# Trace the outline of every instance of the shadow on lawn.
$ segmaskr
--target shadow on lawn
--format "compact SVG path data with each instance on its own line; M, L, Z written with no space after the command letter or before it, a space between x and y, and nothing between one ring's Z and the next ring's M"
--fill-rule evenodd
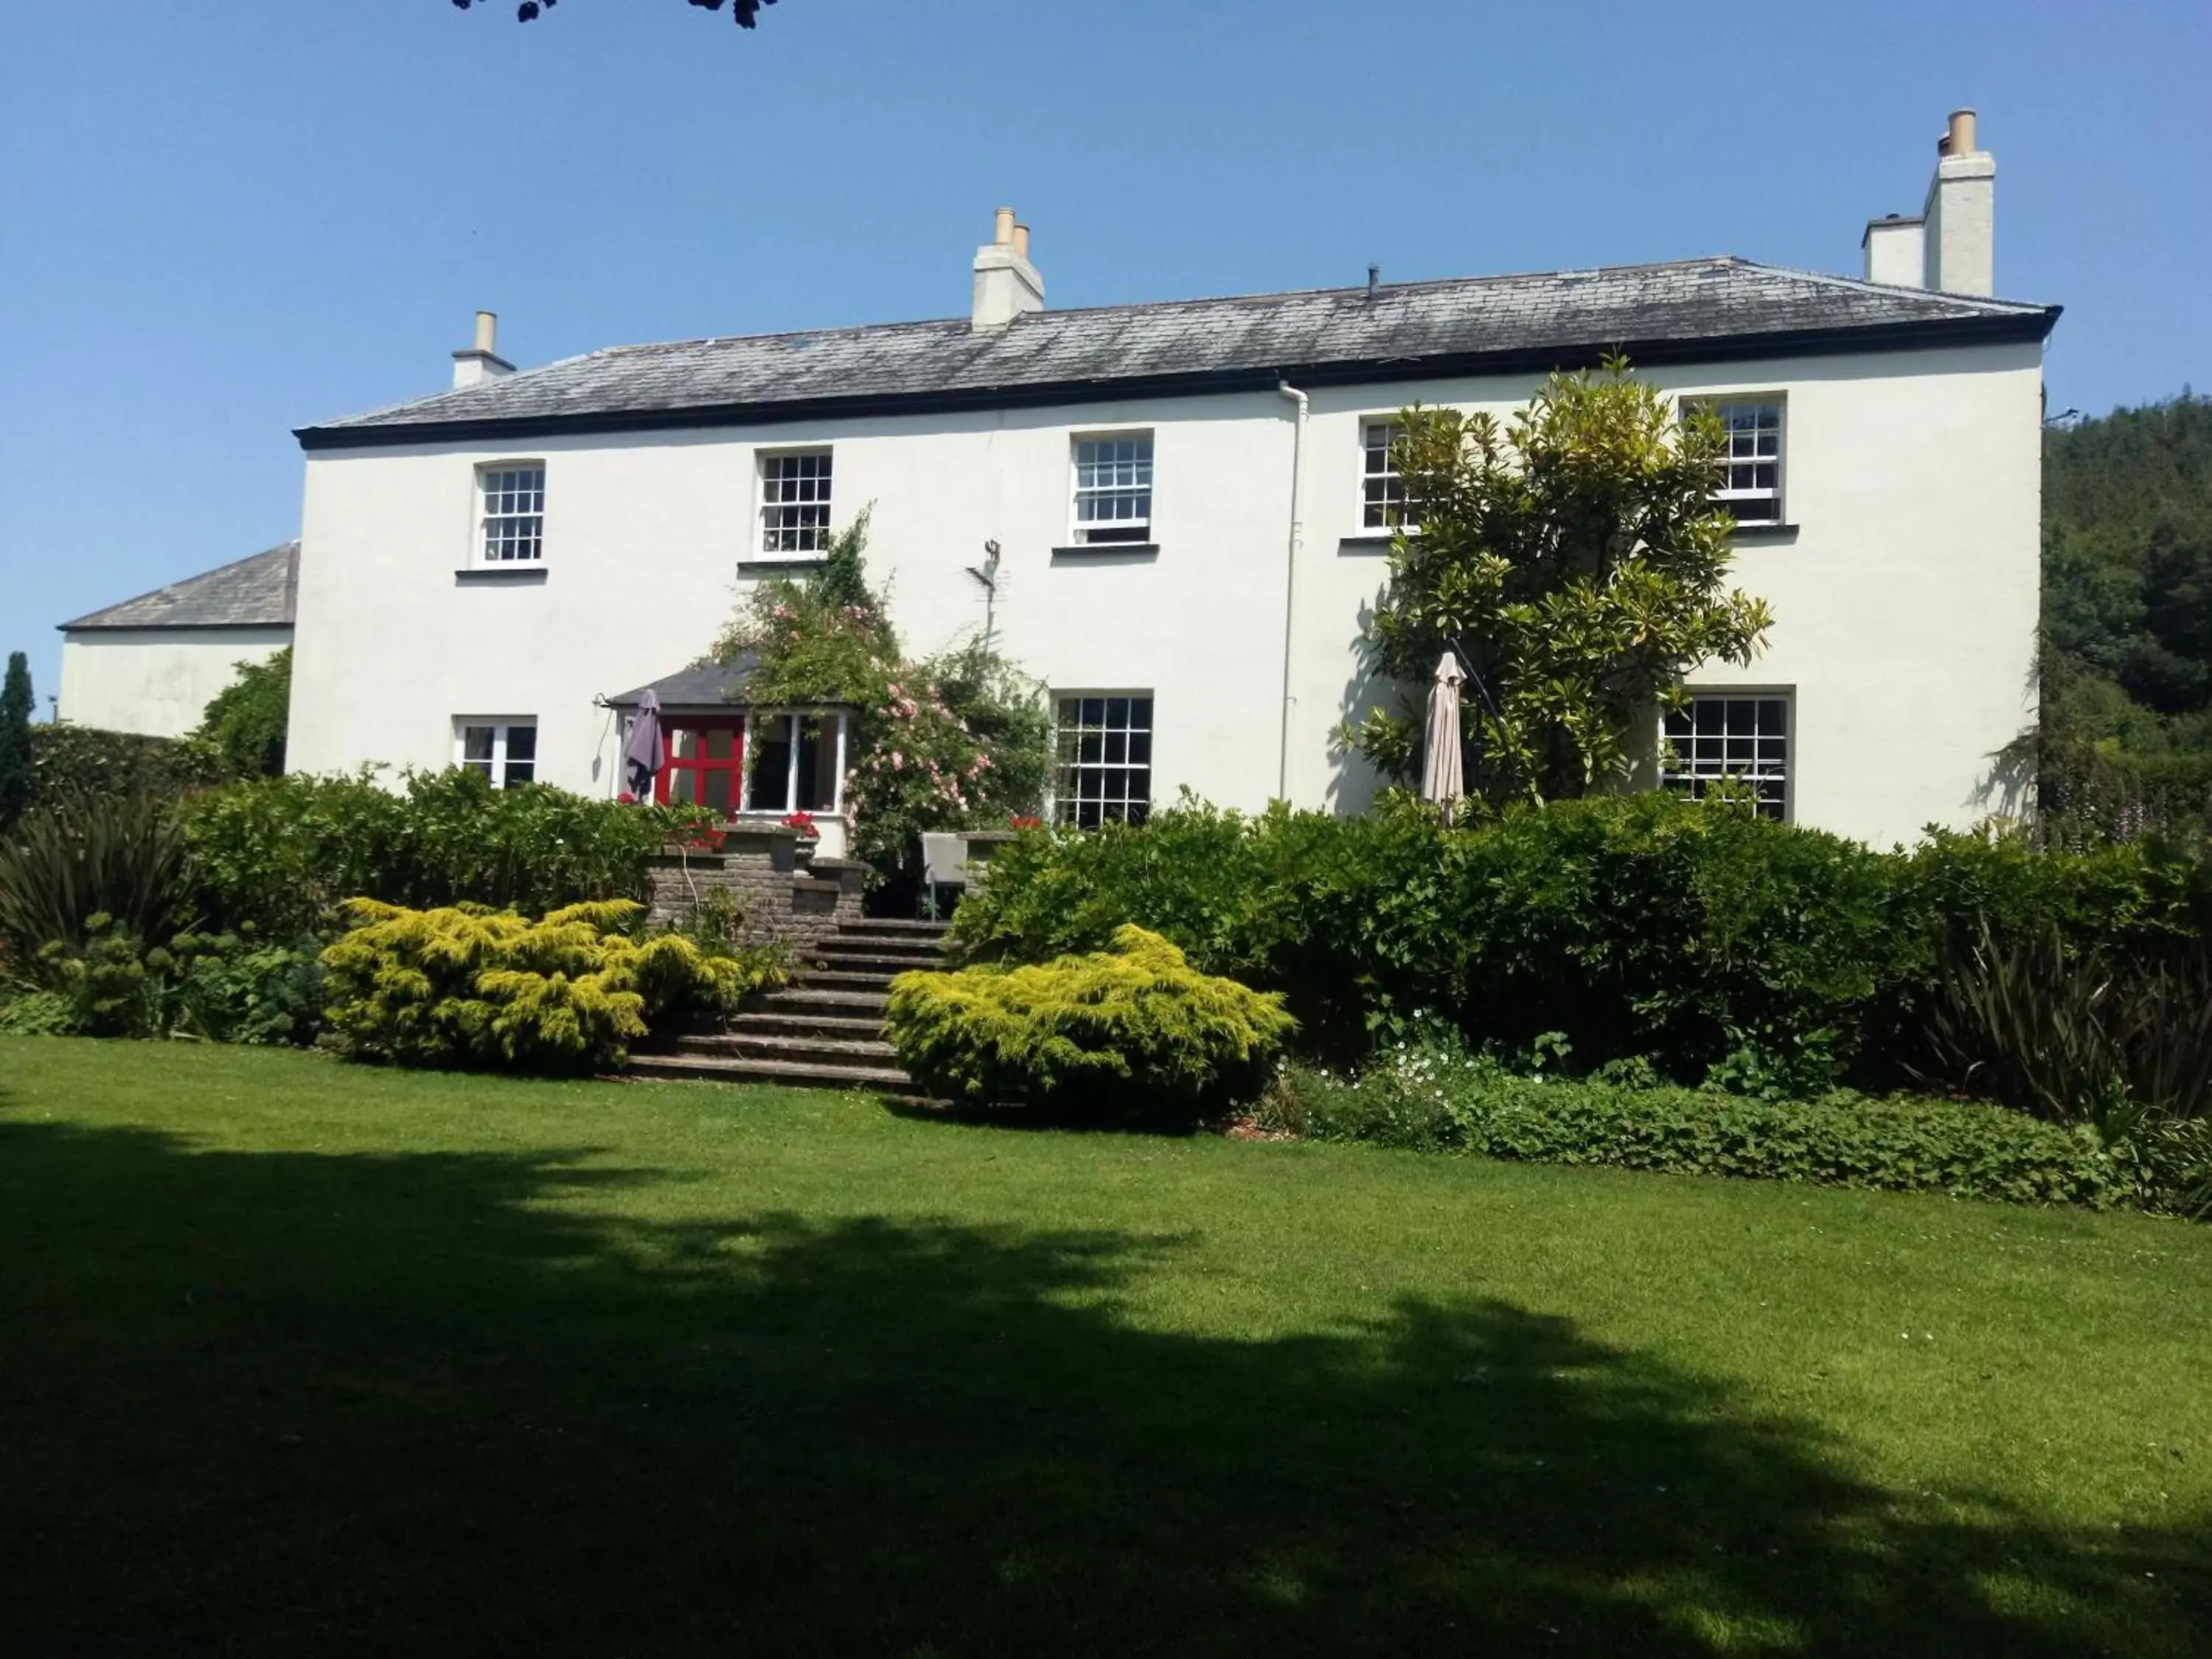
M2186 1650L2205 1552L2198 1535L2065 1536L1991 1507L1965 1521L1840 1474L1804 1425L1749 1417L1714 1389L1512 1305L1400 1304L1363 1328L1249 1343L1137 1328L1115 1299L1175 1256L1174 1241L757 1217L708 1225L613 1222L540 1201L624 1177L523 1158L204 1153L152 1133L0 1123L0 1555L14 1586L0 1601L0 1652L312 1653L1716 1652L2065 1654Z

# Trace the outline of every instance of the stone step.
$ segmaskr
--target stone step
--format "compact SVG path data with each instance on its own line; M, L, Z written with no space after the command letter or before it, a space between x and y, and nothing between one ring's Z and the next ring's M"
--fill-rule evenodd
M822 1034L786 1035L768 1034L749 1030L738 1030L719 1034L678 1039L668 1052L706 1055L739 1054L759 1058L788 1058L802 1062L847 1067L897 1068L896 1051L881 1036L831 1037Z
M944 937L949 928L949 924L942 921L879 918L865 918L860 921L842 922L839 926L840 933L865 933L877 931L902 936Z
M946 953L936 945L911 944L904 941L831 935L815 939L803 947L804 955L819 959L865 960L895 963L903 966L939 966L946 961Z
M849 971L803 966L793 981L795 986L809 988L887 991L896 973L893 971Z
M863 1089L875 1092L915 1096L924 1092L915 1081L896 1067L848 1066L795 1060L679 1052L633 1055L629 1074L647 1078Z
M883 1031L883 1021L869 1014L860 1016L755 1009L736 1014L730 1022L731 1033L786 1036L817 1036L834 1041L867 1041L878 1039Z
M815 945L800 952L799 959L803 966L841 971L867 971L891 975L913 970L943 971L949 966L943 957L934 953L910 957L897 953L850 951L829 951Z
M751 1006L763 1011L856 1014L867 1012L879 1017L887 1002L887 994L879 991L842 990L811 990L802 985L785 988L769 993Z

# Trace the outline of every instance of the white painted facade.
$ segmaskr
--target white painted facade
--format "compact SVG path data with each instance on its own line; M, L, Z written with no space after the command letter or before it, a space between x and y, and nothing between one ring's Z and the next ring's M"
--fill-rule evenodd
M1360 615L1385 580L1384 544L1360 530L1361 425L1416 401L1503 412L1528 398L1536 376L1314 388L1302 467L1300 554L1289 568L1295 406L1273 392L727 428L311 451L307 458L289 763L301 770L450 764L457 720L535 718L538 780L603 796L616 793L619 734L595 699L663 676L702 653L748 585L736 567L757 554L758 459L763 451L830 447L836 524L872 506L871 568L911 650L933 651L981 624L981 592L966 572L993 538L1003 548L996 627L1006 653L1056 691L1149 691L1155 700L1154 801L1188 787L1217 804L1254 810L1279 793L1298 805L1355 810L1372 798L1373 779L1333 748L1331 732L1369 697L1358 664ZM1769 649L1750 669L1707 668L1691 684L1777 688L1791 700L1790 816L1879 844L2011 809L1994 757L2030 720L2039 584L2040 346L2004 343L1724 364L1653 375L1683 398L1753 392L1784 403L1784 515L1794 530L1741 536L1736 581L1771 600L1777 619ZM1070 554L1071 446L1079 434L1151 431L1156 556L1093 549ZM526 459L545 464L544 561L522 573L474 568L478 466Z
M264 662L291 642L292 629L284 626L188 627L73 629L64 632L58 718L70 723L109 730L165 737L179 736L198 726L208 702L234 682L240 664Z

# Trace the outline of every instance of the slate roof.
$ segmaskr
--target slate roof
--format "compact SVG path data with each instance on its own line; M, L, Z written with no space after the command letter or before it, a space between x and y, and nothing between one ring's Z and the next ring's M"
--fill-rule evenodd
M289 626L295 623L299 543L295 540L60 624L64 632L84 629Z
M1619 347L1640 363L1859 349L1951 340L2045 337L2059 308L1866 283L1721 256L1689 261L1534 274L1362 287L1026 313L1000 331L977 331L963 319L619 347L297 431L309 449L484 435L768 421L885 410L1037 404L1105 396L1264 387L1281 375L1310 384L1581 365Z

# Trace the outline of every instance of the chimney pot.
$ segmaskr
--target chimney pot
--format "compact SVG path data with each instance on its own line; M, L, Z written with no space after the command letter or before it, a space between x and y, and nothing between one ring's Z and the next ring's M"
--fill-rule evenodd
M1001 206L996 212L993 240L977 248L973 264L971 327L978 332L994 332L1006 328L1018 316L1044 308L1044 282L1029 259L1030 227L1017 223L1012 208Z
M496 355L496 314L482 309L475 313L474 343L469 349L453 352L453 386L457 389L503 377L514 372L514 366Z
M1977 113L1968 107L1951 112L1923 209L1922 286L1941 291L1979 295L1994 295L1994 158L1978 147Z
M1975 153L1977 146L1977 112L1972 108L1962 108L1950 112L1946 133L1939 144L1939 153L1948 156L1958 156Z
M1371 301L1378 298L1380 284L1380 265L1371 263L1367 268L1367 298Z

